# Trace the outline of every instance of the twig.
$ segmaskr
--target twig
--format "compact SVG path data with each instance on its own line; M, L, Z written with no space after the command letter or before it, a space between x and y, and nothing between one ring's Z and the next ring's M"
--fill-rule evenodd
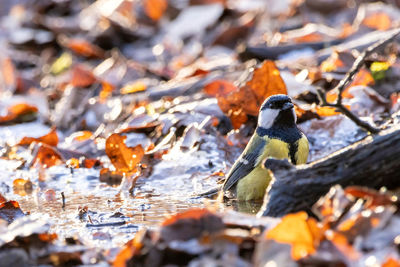
M355 61L350 69L346 75L333 90L338 91L338 96L335 103L330 103L326 100L326 96L325 92L321 88L317 89L317 93L320 100L322 106L326 106L333 107L337 109L363 129L370 132L374 134L379 133L380 129L375 127L359 118L347 108L342 104L342 94L347 85L353 80L355 75L359 72L365 61L365 59L377 50L383 47L390 42L400 34L400 28L395 30L386 38L373 44L363 51Z
M65 206L65 197L64 192L61 192L62 200L62 207L64 210Z

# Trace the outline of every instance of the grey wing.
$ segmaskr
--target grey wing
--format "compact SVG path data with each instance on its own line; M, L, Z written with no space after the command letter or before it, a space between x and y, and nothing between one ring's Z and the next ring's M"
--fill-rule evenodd
M254 135L250 140L246 148L241 155L236 161L232 167L223 186L223 191L229 190L233 186L241 179L250 173L254 168L256 163L266 144L266 141L262 138L256 135Z

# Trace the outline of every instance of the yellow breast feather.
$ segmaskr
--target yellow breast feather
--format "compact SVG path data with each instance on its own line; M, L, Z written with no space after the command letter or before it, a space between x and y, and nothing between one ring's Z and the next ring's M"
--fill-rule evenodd
M302 136L297 142L298 144L298 149L295 155L297 164L304 164L307 162L309 151L309 143L307 138L303 133Z
M263 137L266 141L266 144L262 154L260 156L257 161L256 165L258 165L262 163L262 161L268 157L272 157L277 159L281 159L288 158L289 156L289 145L286 143L278 139L273 138L269 138L267 136Z

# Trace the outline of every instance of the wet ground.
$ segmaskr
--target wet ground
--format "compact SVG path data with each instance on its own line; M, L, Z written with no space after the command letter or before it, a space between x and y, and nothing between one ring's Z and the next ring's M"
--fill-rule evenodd
M24 212L35 214L48 219L51 224L51 229L62 237L75 236L98 247L109 248L119 246L130 240L141 227L156 227L166 216L195 207L212 206L220 210L227 209L234 209L255 214L262 203L252 203L245 205L230 203L224 205L213 200L194 197L196 193L203 192L217 185L218 178L210 175L221 170L226 172L232 163L227 159L226 152L219 148L217 138L211 135L205 135L200 146L191 150L183 151L177 148L173 148L164 156L162 161L155 165L150 176L146 178L139 178L131 194L129 190L130 183L126 178L120 185L114 186L99 182L99 170L81 168L72 170L63 166L55 166L50 168L43 173L38 169L18 170L19 161L0 160L0 192L8 199L17 200ZM318 127L319 120L311 120L299 126L309 136L311 147L310 160L314 160L323 156L322 152L329 153L346 145L357 138L358 128L352 126L350 121L342 117L337 116L324 119L336 122L337 129L347 129L347 135L341 132L330 133ZM49 128L38 122L34 122L0 128L0 138L9 142L11 138L17 141L24 136L41 136L48 132ZM13 181L18 178L29 179L33 184L32 189L22 190L13 189ZM233 148L237 155L241 148ZM62 193L66 199L64 207ZM27 150L27 160L30 155ZM359 133L358 138L363 137Z

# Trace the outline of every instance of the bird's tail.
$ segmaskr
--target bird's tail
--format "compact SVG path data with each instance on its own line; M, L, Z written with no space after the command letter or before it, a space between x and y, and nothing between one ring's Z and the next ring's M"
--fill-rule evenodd
M217 194L220 190L221 190L222 186L218 186L218 187L213 188L205 192L198 194L196 195L199 197L203 197L210 198Z

